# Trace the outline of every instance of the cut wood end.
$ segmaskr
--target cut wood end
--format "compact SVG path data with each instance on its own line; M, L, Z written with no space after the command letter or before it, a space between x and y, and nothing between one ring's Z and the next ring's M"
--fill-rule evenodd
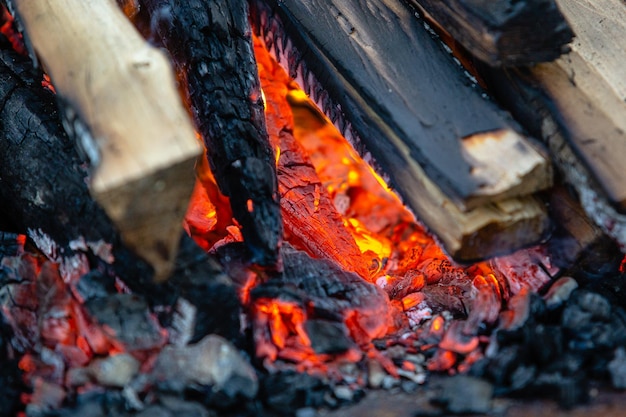
M154 279L159 282L166 280L170 275L177 250L182 230L182 221L186 211L195 181L194 166L197 158L193 156L133 181L123 184L116 188L109 188L105 190L92 190L93 196L104 209L118 229L125 244L154 268L155 274Z
M484 204L514 197L530 195L550 187L553 181L552 167L546 156L534 146L523 136L511 129L502 129L493 131L478 133L463 138L463 150L464 156L472 168L471 174L481 186L477 192L464 203L467 210Z
M511 199L480 207L463 214L464 222L462 231L457 230L456 234L450 234L438 227L436 231L443 244L445 250L454 260L464 263L474 262L506 254L530 245L535 244L545 236L550 224L548 214L544 204L534 197L530 196L520 199Z

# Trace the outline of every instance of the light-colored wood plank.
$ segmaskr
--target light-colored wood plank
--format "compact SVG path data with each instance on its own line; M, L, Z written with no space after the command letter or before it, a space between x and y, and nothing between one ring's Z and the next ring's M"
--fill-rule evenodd
M149 45L135 29L113 0L14 0L14 7L35 53L50 77L59 95L76 114L77 120L74 129L87 128L78 137L94 159L94 147L99 148L100 156L92 178L91 192L118 227L125 243L154 267L156 279L165 279L169 273L180 237L181 223L194 182L194 163L201 150L196 140L192 125L177 91L174 76L167 57L159 50Z

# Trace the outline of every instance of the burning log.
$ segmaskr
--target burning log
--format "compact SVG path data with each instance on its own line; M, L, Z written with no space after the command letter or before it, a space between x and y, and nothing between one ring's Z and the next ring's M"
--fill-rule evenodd
M212 1L144 0L144 4L160 40L170 53L188 85L189 98L198 130L204 139L211 168L222 193L230 197L233 214L240 225L245 242L252 253L252 262L270 266L276 264L283 230L279 206L274 153L269 143L265 125L262 99L249 26L247 2Z
M485 70L485 74L495 95L525 124L530 131L544 139L566 181L572 184L587 215L624 248L626 243L626 172L623 168L623 156L626 152L626 85L624 81L626 73L622 64L626 56L623 45L618 41L626 31L626 12L621 1L588 2L590 1L560 2L564 13L571 22L573 29L579 34L570 53L557 61L526 68L504 71Z
M90 189L94 197L105 209L120 231L125 243L154 267L156 280L164 280L170 272L180 235L181 223L193 186L193 166L200 151L190 122L177 92L172 71L165 55L144 40L112 0L44 1L16 0L13 5L30 44L51 78L63 104L67 125L95 167Z
M446 0L442 1L428 0L407 0L411 5L415 6L439 27L447 30L454 39L460 43L476 57L492 66L520 65L551 61L557 58L568 49L567 45L571 40L574 34L557 6L558 0L532 0L514 1L508 0L490 1Z
M297 141L294 134L294 116L288 102L288 86L291 80L285 72L271 57L257 37L255 43L255 56L261 73L260 78L266 102L266 115L269 135L274 147L278 150L277 165L279 188L286 238L290 243L306 250L317 258L325 258L332 259L346 270L354 272L366 279L370 279L365 260L354 239L345 227L342 218L317 174L314 166L306 151Z
M548 162L537 148L517 133L515 122L482 96L408 10L389 2L376 2L376 8L340 2L331 6L290 2L271 3L273 7L254 1L253 17L257 31L271 50L349 140L359 138L364 143L355 145L362 154L369 150L365 160L376 160L390 177L391 183L415 212L441 239L451 256L464 261L485 257L531 243L541 236L547 224L545 213L540 204L531 197L516 199L511 197L526 196L551 185L551 172ZM409 55L396 46L400 40L413 51ZM331 103L328 94L333 94L338 106ZM325 81L323 91L316 79ZM496 162L517 161L514 165ZM284 39L286 29L290 39Z

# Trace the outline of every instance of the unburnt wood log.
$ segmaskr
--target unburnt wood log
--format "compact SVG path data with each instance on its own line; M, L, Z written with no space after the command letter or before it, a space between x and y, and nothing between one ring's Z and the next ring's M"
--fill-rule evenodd
M557 58L568 49L567 45L571 40L574 34L557 6L558 1L552 0L419 0L406 0L448 32L476 57L493 66L519 65L550 61Z
M26 234L35 239L49 256L61 262L82 251L93 254L94 266L99 263L120 277L131 282L144 283L150 280L151 272L149 266L137 258L124 246L114 226L104 211L91 196L88 189L85 162L78 156L73 142L64 132L58 112L54 94L42 87L42 72L34 71L29 59L14 52L6 39L0 35L0 121L0 212L1 229ZM112 260L114 266L106 267Z
M580 34L572 46L572 51L557 61L504 72L484 68L484 74L496 96L535 134L544 139L564 177L576 190L580 201L588 216L624 248L626 247L626 172L623 168L623 157L626 153L626 69L622 66L626 56L626 49L620 40L626 32L626 9L620 0L597 2L577 0L559 3L575 31Z
M251 34L248 21L247 1L171 0L143 0L143 4L147 9L158 37L170 53L188 85L188 96L197 127L205 142L209 161L220 190L230 198L233 214L240 225L246 244L252 254L252 261L264 265L274 265L278 260L278 249L283 238L275 166L275 157L267 136L257 69L253 54Z
M194 183L193 166L201 149L196 140L191 123L176 89L173 72L165 55L142 38L113 0L70 0L62 1L14 0L12 4L33 50L50 76L66 110L67 126L77 138L95 167L91 182L91 192L118 227L125 242L154 267L157 280L165 279L170 272L180 236L181 224Z
M551 169L543 154L516 132L516 125L511 118L483 96L407 8L393 1L369 0L327 3L290 1L252 2L253 26L276 57L354 145L369 163L375 161L390 178L390 184L423 221L440 237L449 253L458 259L467 260L485 257L527 244L538 239L545 229L546 217L541 205L532 198L513 200L509 198L533 193L551 185Z

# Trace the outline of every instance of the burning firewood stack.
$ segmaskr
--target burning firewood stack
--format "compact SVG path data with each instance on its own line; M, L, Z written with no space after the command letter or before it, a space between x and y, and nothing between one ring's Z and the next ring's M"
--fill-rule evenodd
M425 398L423 413L488 413L493 395L548 393L568 408L590 397L591 376L610 375L613 387L626 388L626 307L619 297L624 266L624 180L619 151L626 146L624 70L619 63L626 54L617 34L624 32L626 8L621 0L529 1L397 0L312 1L132 0L47 1L11 0L3 10L0 43L0 201L0 364L9 369L0 382L13 385L1 395L4 415L23 408L27 415L128 415L179 412L234 415L315 415L315 407L337 407L354 402L372 388ZM442 390L424 383L434 374L472 374L441 380Z

